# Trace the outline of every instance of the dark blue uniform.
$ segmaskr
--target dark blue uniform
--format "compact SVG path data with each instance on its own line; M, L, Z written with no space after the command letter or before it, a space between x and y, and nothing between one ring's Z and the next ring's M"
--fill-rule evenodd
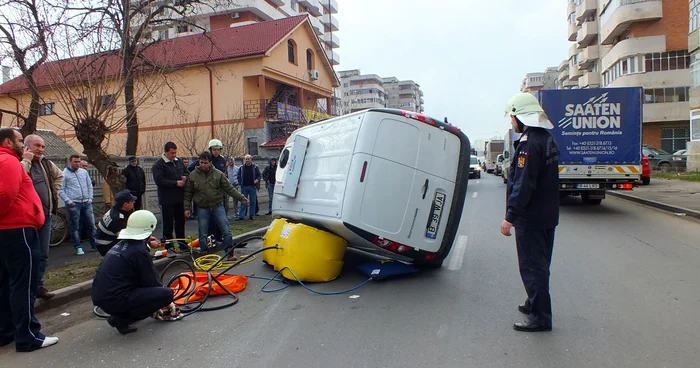
M92 287L92 298L93 304L99 307L107 313L127 323L145 319L161 308L170 304L173 300L173 290L162 286L153 264L152 259L144 240L122 240L111 248L106 254L95 275Z
M529 127L524 133L516 145L507 188L507 209L505 219L514 225L520 272L528 297L524 307L530 310L530 323L552 327L551 301L549 291L549 277L555 230L559 219L558 169L559 149L552 135L546 129Z

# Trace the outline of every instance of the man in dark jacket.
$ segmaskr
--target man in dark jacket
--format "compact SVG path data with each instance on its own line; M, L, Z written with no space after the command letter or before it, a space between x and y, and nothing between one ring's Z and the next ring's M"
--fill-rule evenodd
M548 130L554 128L536 98L530 93L521 93L511 98L507 105L506 112L510 117L514 132L523 134L516 145L507 188L507 205L506 214L501 226L501 233L506 236L511 236L511 228L515 227L516 243L521 277L527 294L526 302L517 308L522 313L528 315L528 321L513 324L515 330L529 332L552 330L551 298L549 292L549 279L555 229L558 224L559 212L558 169L559 149L552 135Z
M142 209L142 197L146 190L146 180L144 171L138 164L135 156L131 156L129 159L129 165L121 171L126 179L126 187L131 193L136 198L134 208L136 210Z
M271 215L272 211L273 197L274 189L276 181L277 159L275 157L271 157L269 161L271 163L264 170L262 176L263 180L265 180L269 198L268 207L268 211L265 215Z
M150 211L142 210L133 213L129 218L126 228L119 233L118 237L120 241L109 250L98 268L92 284L92 298L93 304L109 314L108 323L122 334L126 334L137 331L136 327L129 326L130 324L156 314L163 315L158 312L165 307L170 311L169 319L180 319L179 311L174 306L173 301L174 293L172 289L163 286L160 281L149 251L149 247L158 247L161 242L151 235L157 224L157 219Z
M185 239L184 196L184 187L189 173L183 164L177 157L177 147L175 143L171 142L167 142L164 147L164 154L153 164L152 171L153 178L157 188L159 203L161 207L161 215L163 223L163 232L162 237L167 240L173 239L173 221L176 239ZM187 251L187 245L181 240L177 240L180 245L180 250Z
M97 229L98 234L96 238L97 249L103 257L118 241L117 235L122 229L126 228L129 216L134 212L136 197L131 194L130 190L124 189L116 194L114 197L115 202L112 208L103 215L102 219L98 222Z
M239 167L238 174L238 180L241 186L241 192L243 196L247 197L249 201L248 204L242 204L238 220L244 220L246 212L250 204L249 218L253 221L255 219L254 214L256 213L257 201L257 188L259 185L261 175L257 166L253 164L251 155L245 155L244 164Z
M199 237L200 251L206 254L209 249L206 240L211 223L215 224L223 236L224 247L227 252L231 250L233 243L226 213L223 204L224 192L245 204L248 200L236 190L222 172L212 167L211 156L210 152L203 152L199 158L199 166L191 173L185 189L185 215L189 216L190 208L189 203L191 198L196 203L198 211ZM231 253L231 260L233 260L233 253Z

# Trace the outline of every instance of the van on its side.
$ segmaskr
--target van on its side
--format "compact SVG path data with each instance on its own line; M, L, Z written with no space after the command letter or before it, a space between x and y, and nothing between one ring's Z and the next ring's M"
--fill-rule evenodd
M278 161L275 190L273 200L273 217L281 217L332 232L346 239L351 247L408 263L439 266L449 253L456 236L466 196L469 171L470 145L468 137L456 127L417 113L393 109L370 109L318 122L296 130L288 139Z

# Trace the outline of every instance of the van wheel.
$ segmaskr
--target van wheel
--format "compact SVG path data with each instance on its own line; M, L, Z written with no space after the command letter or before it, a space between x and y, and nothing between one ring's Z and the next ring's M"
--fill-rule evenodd
M650 177L646 178L642 178L642 184L645 185L649 185L650 183Z

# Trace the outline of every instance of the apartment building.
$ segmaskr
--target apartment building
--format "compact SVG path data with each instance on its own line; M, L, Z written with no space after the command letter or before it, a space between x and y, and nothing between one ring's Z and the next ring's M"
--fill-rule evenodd
M691 82L689 95L690 119L690 140L687 147L688 155L687 169L693 171L700 170L700 0L689 0L689 25L688 48L690 55L691 62L690 67L691 71Z
M420 85L411 80L400 81L397 77L389 77L387 78L382 78L384 88L387 95L387 103L386 107L408 110L416 112L424 112L424 106L423 92L420 88Z
M543 72L535 72L526 74L522 81L520 90L523 92L534 93L539 90L546 89L557 89L559 85L558 80L560 73L557 67L549 67Z
M400 80L395 77L389 77L383 78L375 74L361 74L360 69L339 71L341 85L340 89L342 113L349 113L365 109L386 107L418 112L424 112L424 103L423 94L419 84L411 80Z
M644 104L643 142L672 152L685 148L690 137L689 120L689 91L691 84L690 70L691 60L688 50L688 0L567 0L568 41L573 42L569 49L567 65L559 65L559 83L565 88L580 88L642 86L645 90Z
M208 31L224 28L233 27L294 16L307 14L315 31L321 42L323 49L332 65L338 65L340 61L339 55L335 50L341 46L337 33L340 24L334 14L338 14L338 4L336 0L238 0L229 2L205 2L197 8L195 15L190 17L187 23L165 25L151 30L151 38L155 40L186 36L201 32L203 29ZM171 19L174 14L163 14Z

